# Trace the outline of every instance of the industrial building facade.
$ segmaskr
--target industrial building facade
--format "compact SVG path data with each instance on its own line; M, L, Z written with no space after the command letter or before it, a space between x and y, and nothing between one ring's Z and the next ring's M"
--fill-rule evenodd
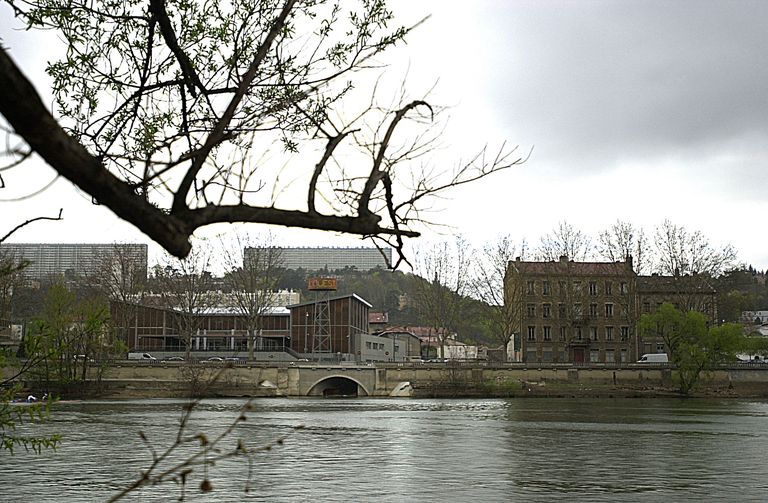
M353 294L271 309L260 320L261 329L254 342L254 350L259 351L289 352L292 356L325 360L384 361L393 359L393 344L390 339L369 335L368 314L371 305L358 296ZM112 318L126 320L125 327L120 327L120 337L126 343L129 353L149 352L155 355L184 353L187 348L199 358L207 355L243 357L248 354L248 332L245 317L235 309L221 307L208 309L196 316L194 333L186 336L181 331L183 313L159 306L111 302Z
M0 247L0 254L18 260L25 260L30 263L23 271L25 278L39 280L60 276L90 276L96 274L103 265L104 261L119 254L132 262L136 270L143 270L146 276L148 261L148 246L144 244L89 244L35 243L3 243Z
M281 247L281 265L287 269L302 269L310 271L326 270L330 271L348 268L365 271L377 268L385 269L391 264L392 250L388 248L379 249L362 247L356 248L321 247ZM245 261L250 261L258 249L245 247L244 252Z

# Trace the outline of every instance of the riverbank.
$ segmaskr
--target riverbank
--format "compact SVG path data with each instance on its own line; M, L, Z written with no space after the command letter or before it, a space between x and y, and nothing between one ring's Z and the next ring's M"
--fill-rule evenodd
M212 398L239 397L358 396L386 397L406 385L414 398L465 398L530 397L577 398L581 397L620 398L678 397L676 379L673 369L640 367L611 369L582 367L576 368L512 368L477 366L452 367L444 365L394 366L305 365L287 366L213 366L177 364L152 365L136 363L122 363L106 370L101 378L60 389L43 389L40 384L26 382L26 391L34 394L49 392L68 398L186 398L190 396ZM768 368L725 368L703 374L699 384L689 396L768 399Z

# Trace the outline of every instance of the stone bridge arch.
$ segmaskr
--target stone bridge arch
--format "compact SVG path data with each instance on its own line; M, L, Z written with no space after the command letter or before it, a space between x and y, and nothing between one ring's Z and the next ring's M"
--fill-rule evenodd
M372 393L361 381L348 375L340 374L336 374L323 377L312 384L307 391L306 396L370 396Z

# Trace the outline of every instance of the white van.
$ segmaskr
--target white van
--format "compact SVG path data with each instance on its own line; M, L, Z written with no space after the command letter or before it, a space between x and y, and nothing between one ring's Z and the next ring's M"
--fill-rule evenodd
M638 363L668 363L668 355L665 353L657 353L655 354L646 354L642 355L641 359L636 362Z

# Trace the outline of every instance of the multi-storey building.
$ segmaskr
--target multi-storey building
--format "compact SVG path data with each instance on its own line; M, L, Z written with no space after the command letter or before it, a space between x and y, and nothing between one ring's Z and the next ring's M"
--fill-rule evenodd
M717 293L708 276L702 275L682 275L668 276L653 275L637 277L638 305L640 315L653 313L664 303L669 303L683 311L699 311L705 315L709 325L718 324L717 299ZM662 353L668 350L660 338L647 337L642 339L638 349L639 354L656 353Z
M18 260L25 260L29 262L23 273L27 279L42 280L52 277L61 276L92 276L98 274L106 260L113 260L117 254L123 259L131 261L135 271L142 271L146 277L148 258L148 246L144 244L81 244L43 243L3 243L0 247L0 253Z
M381 249L360 247L356 248L316 247L287 247L281 249L281 265L287 269L303 269L311 271L326 270L330 271L348 268L364 271L374 269L378 267L386 269L391 264L392 250L388 248ZM244 256L246 262L250 260L257 249L245 247Z
M507 302L518 302L519 323L522 359L526 362L614 363L634 361L636 350L635 328L637 315L636 304L636 277L633 271L631 257L624 262L607 263L599 262L576 262L562 256L559 261L544 262L510 261L507 270Z
M654 313L663 303L670 303L680 310L703 312L710 324L718 324L716 292L706 275L665 276L638 276L633 272L631 256L624 262L575 262L561 256L559 261L542 262L510 261L507 270L505 302L517 305L520 351L523 362L582 363L623 363L637 361L642 354L668 352L663 341L652 337L644 337L636 330L641 315Z

